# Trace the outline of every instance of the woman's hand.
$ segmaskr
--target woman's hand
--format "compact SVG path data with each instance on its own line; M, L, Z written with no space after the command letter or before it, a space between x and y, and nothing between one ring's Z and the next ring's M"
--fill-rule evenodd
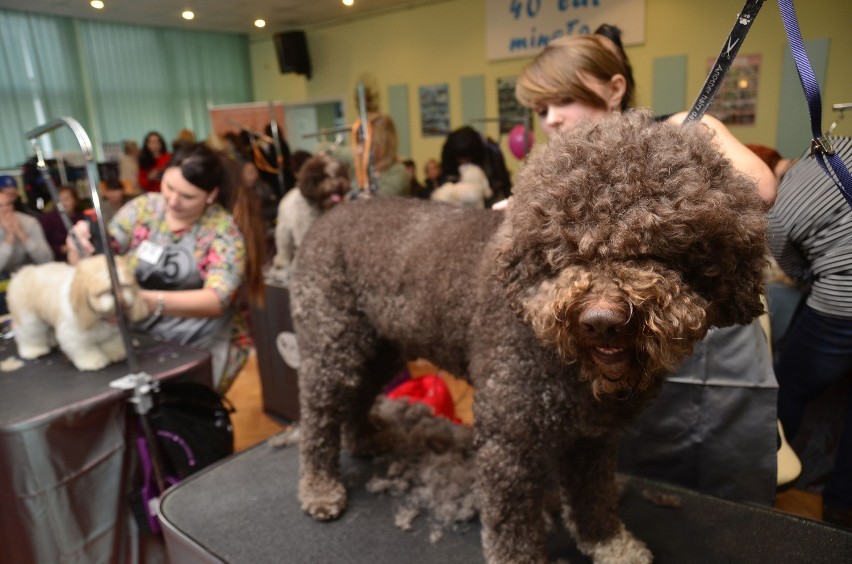
M85 256L89 256L93 254L95 249L91 242L90 223L86 220L80 220L73 226L71 231L75 234L83 249ZM76 264L82 258L70 232L68 233L65 244L67 248L67 260L69 264Z

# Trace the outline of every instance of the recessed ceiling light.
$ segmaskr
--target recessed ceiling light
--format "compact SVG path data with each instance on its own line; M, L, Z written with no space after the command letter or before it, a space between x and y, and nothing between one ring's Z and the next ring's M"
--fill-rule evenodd
M255 20L254 24L257 28L261 28L265 27L266 23L265 20L261 19L256 19L258 20Z
M100 0L93 0L90 2L90 6L95 9L99 10L104 8L104 2Z
M354 0L342 0L342 3L346 6L351 6L354 4Z
M194 19L195 15L193 11L189 10L185 10L182 14L182 17L187 20L191 20Z

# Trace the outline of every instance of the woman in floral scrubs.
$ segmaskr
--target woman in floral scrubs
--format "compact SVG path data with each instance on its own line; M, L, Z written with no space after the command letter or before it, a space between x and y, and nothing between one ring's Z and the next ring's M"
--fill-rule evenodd
M128 257L152 314L134 328L160 339L201 348L211 352L215 387L218 392L225 393L246 360L251 344L244 315L237 299L238 291L245 280L251 280L249 295L262 295L262 278L256 276L262 263L262 246L246 243L246 233L252 242L254 232L249 221L242 231L234 217L251 218L245 209L253 204L248 190L240 190L224 159L202 143L186 147L176 152L163 174L160 193L145 193L130 201L117 212L108 227L115 252Z

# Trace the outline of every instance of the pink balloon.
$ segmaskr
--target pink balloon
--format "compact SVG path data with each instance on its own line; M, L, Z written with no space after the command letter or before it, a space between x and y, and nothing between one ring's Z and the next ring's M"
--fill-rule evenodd
M525 128L523 124L518 124L511 129L509 135L508 145L511 152L517 159L522 160L529 152L533 146L534 138L533 134L531 130L527 131L527 138L525 143L525 135L524 137Z

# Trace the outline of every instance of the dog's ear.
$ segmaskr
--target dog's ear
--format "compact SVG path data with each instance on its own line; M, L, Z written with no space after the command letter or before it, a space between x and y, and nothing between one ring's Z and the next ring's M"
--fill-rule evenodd
M515 315L524 320L527 314L525 305L527 300L548 277L554 273L543 256L537 252L533 240L527 240L524 234L513 234L514 230L511 220L507 218L500 227L494 240L495 250L494 274L499 283L503 286L508 305Z
M84 330L91 328L97 319L96 313L92 310L88 296L94 285L93 277L97 264L91 259L83 259L76 265L75 272L70 285L69 296L70 304L78 324Z
M695 272L691 283L698 293L708 301L707 314L708 324L719 327L750 323L766 311L761 298L765 291L765 276L768 266L768 261L762 249L762 232L749 235L751 229L741 222L748 222L746 217L740 217L740 236L734 240L712 236L706 240L707 264L712 260L717 268L713 271ZM748 239L752 239L752 245L748 244ZM756 223L762 225L762 220Z

